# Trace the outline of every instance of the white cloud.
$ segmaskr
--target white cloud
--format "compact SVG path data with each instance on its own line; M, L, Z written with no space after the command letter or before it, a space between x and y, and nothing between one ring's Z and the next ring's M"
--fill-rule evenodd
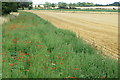
M98 3L96 4L110 4L114 2L119 2L119 0L32 0L33 2L33 4L44 4L46 2L54 3L63 2L70 3L71 1L71 3L84 2L93 2L94 4Z

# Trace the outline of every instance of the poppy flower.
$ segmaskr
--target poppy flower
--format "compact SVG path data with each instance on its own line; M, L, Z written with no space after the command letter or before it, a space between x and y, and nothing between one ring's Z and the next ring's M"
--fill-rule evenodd
M28 69L25 69L25 71L28 71Z
M64 60L63 58L62 60Z
M19 54L22 55L26 55L23 53Z
M60 58L59 56L58 58Z
M70 77L75 79L77 77Z
M21 59L16 59L19 60Z
M58 63L54 63L52 64L56 64Z
M16 64L18 63L13 63Z
M46 68L48 68L47 66Z
M13 66L13 64L10 64L10 66Z
M2 60L3 63L5 60Z
M59 63L62 64L64 63Z
M64 55L61 56L64 57Z
M103 76L103 78L106 78L106 76Z
M49 50L48 52L50 52Z
M54 68L56 67L52 68L54 70L57 68Z
M38 43L40 43L40 41L35 42Z
M74 68L74 70L77 70L77 68Z
M26 62L25 60L24 62Z
M27 52L25 55L29 55Z
M30 61L30 59L27 60Z
M17 57L20 58L25 58L23 57Z

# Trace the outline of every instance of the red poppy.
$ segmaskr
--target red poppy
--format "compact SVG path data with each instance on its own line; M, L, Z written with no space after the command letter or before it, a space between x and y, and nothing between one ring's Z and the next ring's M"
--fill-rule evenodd
M22 57L17 57L20 58L24 58Z
M106 76L103 76L103 78L106 78Z
M28 69L25 69L25 71L28 71Z
M27 60L30 61L30 59Z
M22 53L22 51L17 51L20 53Z
M63 58L62 60L64 60Z
M40 41L35 42L38 43L40 43Z
M62 64L64 63L59 63Z
M10 66L13 66L13 64L10 64Z
M77 77L70 77L75 79Z
M59 56L58 58L60 58Z
M64 57L64 55L61 56Z
M27 52L25 55L29 55Z
M2 60L3 63L5 60Z
M25 60L24 62L26 62Z
M77 68L74 68L74 70L77 70Z
M16 59L19 60L21 59Z
M43 45L38 45L41 46Z
M50 52L49 50L48 52Z
M68 78L70 77L66 77L64 78Z
M22 55L26 55L23 53L19 54Z
M18 63L13 63L16 64Z
M54 68L56 67L52 68L54 70L57 68Z
M46 68L48 68L47 66Z
M58 63L54 63L52 64L56 64Z

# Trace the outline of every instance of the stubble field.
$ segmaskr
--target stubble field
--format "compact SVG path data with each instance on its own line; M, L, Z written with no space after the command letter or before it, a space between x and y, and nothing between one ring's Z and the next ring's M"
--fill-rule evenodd
M66 29L70 30L74 32L81 37L87 42L92 44L93 46L102 51L105 55L110 56L114 58L117 58L118 56L118 13L116 12L82 12L76 11L78 12L72 11L56 11L48 10L50 11L44 10L32 10L27 12L32 12L36 14L42 18L49 21L57 27L59 28Z

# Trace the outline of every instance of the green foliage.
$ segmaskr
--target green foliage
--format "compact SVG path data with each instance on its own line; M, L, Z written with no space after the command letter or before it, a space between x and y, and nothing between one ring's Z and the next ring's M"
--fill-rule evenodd
M107 58L102 57L91 45L85 43L81 38L77 38L75 34L75 33L65 30L59 29L55 27L50 23L38 17L38 16L31 13L25 12L20 12L20 16L19 16L6 24L3 25L3 36L2 40L3 42L2 47L3 51L2 56L3 56L2 60L3 70L3 75L2 73L3 78L63 78L67 77L72 78L118 78L118 64L116 60L114 60Z
M12 2L2 2L2 15L5 14L9 14L11 12L17 12L18 7L17 4L18 3Z
M68 8L67 5L67 3L62 2L58 2L58 7L64 9Z

